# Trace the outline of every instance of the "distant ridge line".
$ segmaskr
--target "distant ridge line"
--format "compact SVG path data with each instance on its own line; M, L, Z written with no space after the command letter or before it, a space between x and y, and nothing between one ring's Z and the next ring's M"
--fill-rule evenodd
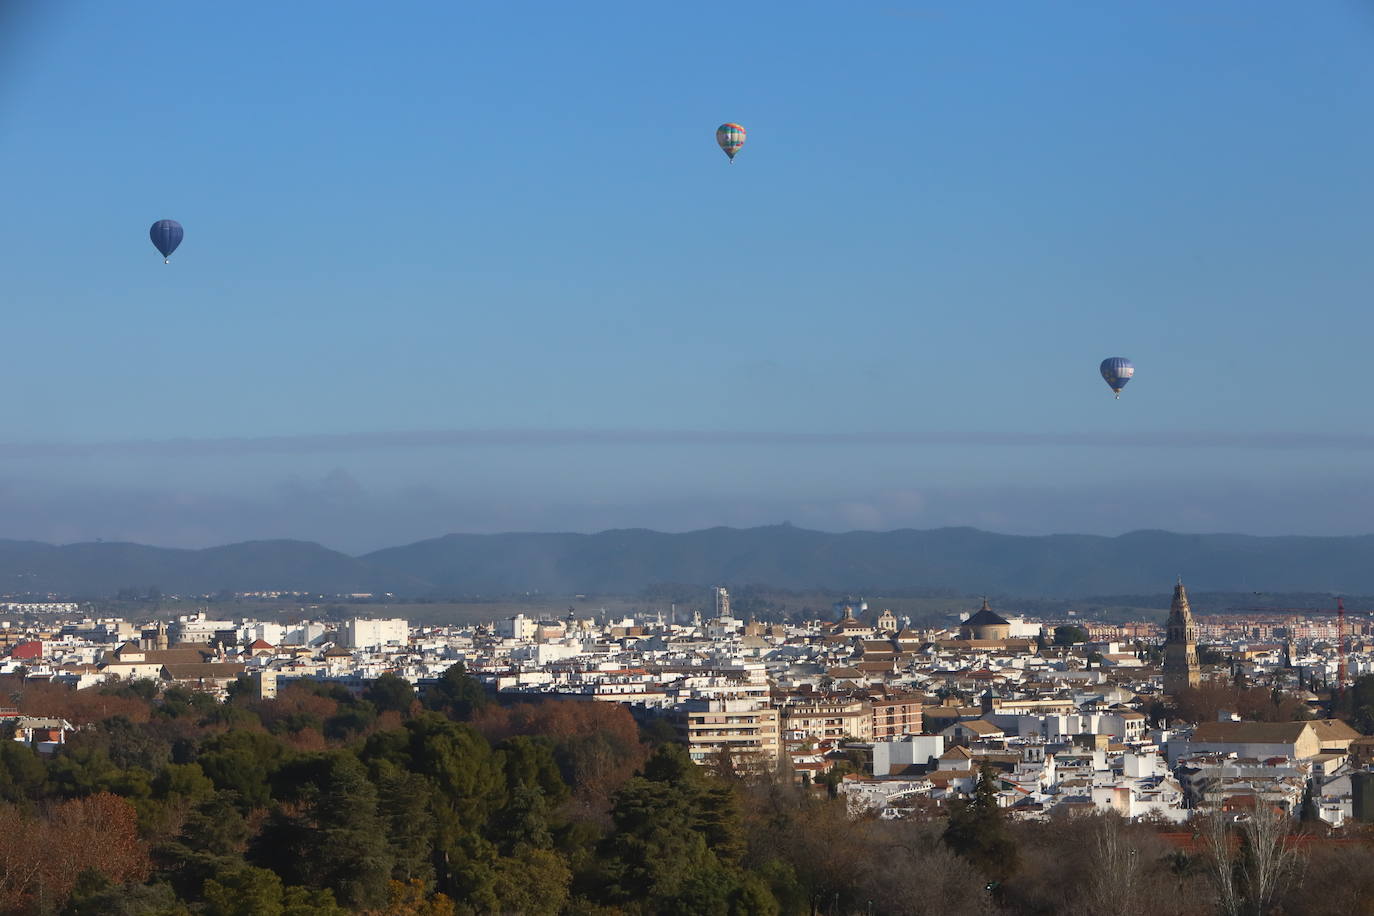
M653 585L761 585L797 590L860 591L950 589L969 594L993 593L1052 598L1167 592L1180 573L1192 589L1222 592L1324 592L1374 595L1374 536L1256 536L1232 534L1182 534L1147 529L1120 535L1004 535L964 527L828 533L781 524L745 529L722 527L678 533L623 528L595 533L451 534L353 557L311 542L288 540L251 541L201 549L164 548L116 541L57 545L15 540L0 541L0 591L107 597L124 588L155 586L170 594L284 590L320 593L387 592L410 597L518 593L523 592L633 594Z

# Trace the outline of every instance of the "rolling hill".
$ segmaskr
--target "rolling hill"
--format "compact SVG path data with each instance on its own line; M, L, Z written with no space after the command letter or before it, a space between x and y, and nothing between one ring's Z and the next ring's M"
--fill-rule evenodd
M1011 536L964 528L834 534L781 525L746 529L716 528L677 534L635 529L586 534L451 535L353 557L309 542L256 541L198 550L171 549L124 543L84 543L59 546L27 541L0 541L0 593L53 593L86 597L110 595L125 587L156 587L168 593L191 594L220 591L291 590L327 593L388 592L406 596L500 594L523 592L629 594L654 584L764 584L779 588L879 592L926 588L1063 598L1108 594L1148 594L1167 590L1179 574L1195 589L1237 592L1331 592L1374 594L1374 536L1336 537L1191 535L1145 530L1116 537L1077 535Z

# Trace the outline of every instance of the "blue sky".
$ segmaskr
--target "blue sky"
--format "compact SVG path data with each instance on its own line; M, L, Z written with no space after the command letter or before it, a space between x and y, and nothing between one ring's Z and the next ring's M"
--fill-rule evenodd
M1361 370L1372 331L1374 8L1362 3L939 4L495 4L323 2L141 5L18 2L0 21L0 161L5 162L3 375L11 396L0 402L0 536L66 541L102 537L191 546L290 535L354 551L456 531L690 527L783 521L831 529L967 524L1022 533L1163 528L1264 533L1369 532L1371 412ZM187 239L166 267L147 242L147 225L166 216L184 223ZM1138 377L1116 402L1095 371L1107 355L1132 357ZM716 124L743 122L750 138L733 166L713 145Z

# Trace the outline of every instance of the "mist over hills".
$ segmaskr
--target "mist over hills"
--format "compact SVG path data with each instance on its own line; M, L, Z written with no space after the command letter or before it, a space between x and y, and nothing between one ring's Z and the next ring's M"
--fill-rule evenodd
M102 597L130 587L157 587L168 593L195 594L221 591L293 590L322 593L385 592L414 597L510 594L519 592L631 594L658 583L746 585L875 593L928 588L1052 598L1166 592L1179 574L1193 589L1238 592L1326 592L1374 594L1374 536L1339 537L1199 535L1144 530L1115 537L1080 535L1012 536L965 528L828 533L781 525L745 529L715 528L672 535L638 528L590 534L528 533L485 535L454 534L353 557L307 541L254 541L194 551L123 543L83 543L60 546L28 541L0 541L0 592Z

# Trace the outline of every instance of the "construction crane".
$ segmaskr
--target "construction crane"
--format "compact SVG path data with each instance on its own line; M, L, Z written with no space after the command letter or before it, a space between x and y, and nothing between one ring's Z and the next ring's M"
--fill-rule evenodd
M1336 598L1338 668L1337 681L1338 690L1343 694L1347 686L1348 664L1348 633L1346 625L1346 610L1341 597ZM1253 607L1231 607L1226 610L1234 612L1263 613L1318 614L1330 613L1324 609L1305 608L1251 606ZM1362 611L1360 613L1371 613Z

